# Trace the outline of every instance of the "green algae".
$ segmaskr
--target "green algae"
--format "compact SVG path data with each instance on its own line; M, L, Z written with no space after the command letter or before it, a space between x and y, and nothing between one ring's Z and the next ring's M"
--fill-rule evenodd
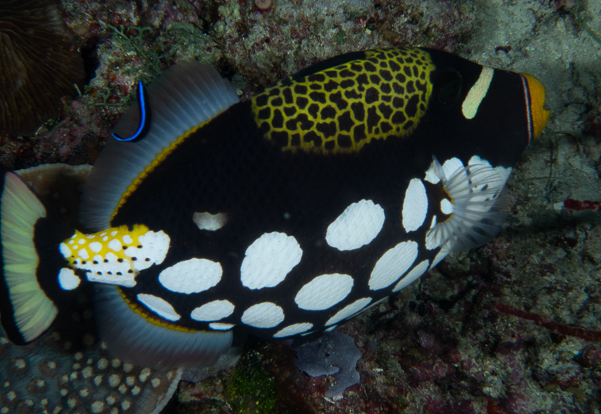
M224 394L227 402L235 413L240 414L264 414L275 413L277 398L277 386L275 378L266 371L262 361L262 355L255 351L249 351L243 355L232 375L226 382L226 388Z
M121 24L118 28L109 24L106 24L106 28L111 30L116 36L113 40L121 42L121 47L128 48L137 53L140 58L144 59L147 67L153 77L158 76L162 71L160 61L165 55L160 55L150 47L149 42L144 39L144 35L147 33L152 34L155 29L148 27L125 27ZM135 31L135 35L128 35L127 31Z

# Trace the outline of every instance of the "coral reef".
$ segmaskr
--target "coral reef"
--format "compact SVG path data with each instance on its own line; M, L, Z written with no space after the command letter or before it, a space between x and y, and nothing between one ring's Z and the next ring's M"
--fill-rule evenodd
M0 2L0 134L33 134L40 124L57 115L59 99L65 95L74 95L82 85L84 77L83 63L79 54L71 50L71 39L62 21L58 8L51 0L20 0Z
M252 1L167 0L132 2L117 0L99 2L63 0L60 6L68 28L76 35L91 77L82 97L61 102L61 120L45 124L32 138L0 136L0 162L12 169L57 161L75 164L93 163L114 122L123 113L139 79L150 80L175 60L195 58L213 64L226 76L231 77L242 98L278 79L319 60L351 50L407 44L444 48L483 64L532 73L545 83L553 116L542 136L530 146L507 185L512 210L501 234L485 247L452 255L432 271L391 299L341 327L363 354L356 367L362 379L345 391L337 402L325 396L336 376L309 377L294 366L294 352L284 344L256 341L246 344L239 364L201 380L189 377L165 412L379 413L593 413L601 411L601 345L595 341L601 328L601 217L596 211L565 211L564 200L590 200L594 207L601 199L601 163L600 128L601 76L599 72L601 20L601 2L476 0L470 3L455 1L335 1L275 0L263 11ZM42 342L30 349L49 359L51 354ZM20 352L1 344L0 352L11 352ZM18 393L19 403L10 402L11 409L26 400ZM1 371L3 385L12 372ZM95 339L98 356L103 352ZM75 358L70 350L64 358Z

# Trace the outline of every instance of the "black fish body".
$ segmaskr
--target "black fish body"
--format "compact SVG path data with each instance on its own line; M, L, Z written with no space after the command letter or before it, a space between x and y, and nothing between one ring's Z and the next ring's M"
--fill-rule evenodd
M528 142L540 133L548 117L542 86L530 76L488 68L442 52L407 48L350 53L319 63L277 83L247 101L237 103L232 89L209 67L190 64L175 67L165 79L147 88L153 124L136 126L134 109L116 127L120 137L147 129L149 134L135 142L109 142L90 179L82 209L82 222L91 231L55 241L52 257L63 264L56 269L61 290L74 291L84 279L99 283L97 307L101 312L101 333L117 353L128 359L168 367L197 361L209 363L230 347L232 331L245 330L268 339L307 336L329 330L417 279L453 249L473 246L496 234L499 222L495 205L506 180ZM2 324L12 340L25 343L40 335L53 318L48 318L27 332L14 304L2 309ZM5 271L4 292L10 293L15 275ZM60 295L54 292L45 306L52 308ZM34 288L40 276L34 272L28 281ZM209 105L209 115L196 116L196 112ZM39 283L41 292L48 292L48 282ZM44 240L37 236L35 256ZM10 203L1 209L14 213ZM4 174L10 185L14 177Z

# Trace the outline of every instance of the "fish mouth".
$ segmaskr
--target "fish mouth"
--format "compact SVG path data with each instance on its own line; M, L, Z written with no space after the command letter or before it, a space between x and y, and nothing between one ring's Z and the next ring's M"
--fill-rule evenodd
M530 140L531 139L538 137L544 128L548 121L550 116L550 108L545 98L545 87L540 81L530 74L521 73L524 84L525 96L528 108Z

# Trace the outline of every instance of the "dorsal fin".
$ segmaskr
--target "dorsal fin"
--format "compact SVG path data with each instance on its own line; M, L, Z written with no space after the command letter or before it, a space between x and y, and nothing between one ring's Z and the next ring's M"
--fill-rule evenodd
M170 68L147 88L148 104L152 110L152 118L144 138L136 142L120 142L111 138L101 153L85 186L80 213L80 220L87 229L98 231L108 228L111 216L128 187L138 176L162 151L192 129L213 118L238 101L238 96L228 80L222 78L212 66L191 61L176 64ZM130 136L139 126L138 104L133 104L117 124L114 131L122 136Z
M338 66L351 61L365 58L365 52L361 51L356 52L351 52L344 54L332 57L314 64L310 66L299 71L290 77L293 80L298 80L306 76L312 75L312 74L323 71L332 67Z

